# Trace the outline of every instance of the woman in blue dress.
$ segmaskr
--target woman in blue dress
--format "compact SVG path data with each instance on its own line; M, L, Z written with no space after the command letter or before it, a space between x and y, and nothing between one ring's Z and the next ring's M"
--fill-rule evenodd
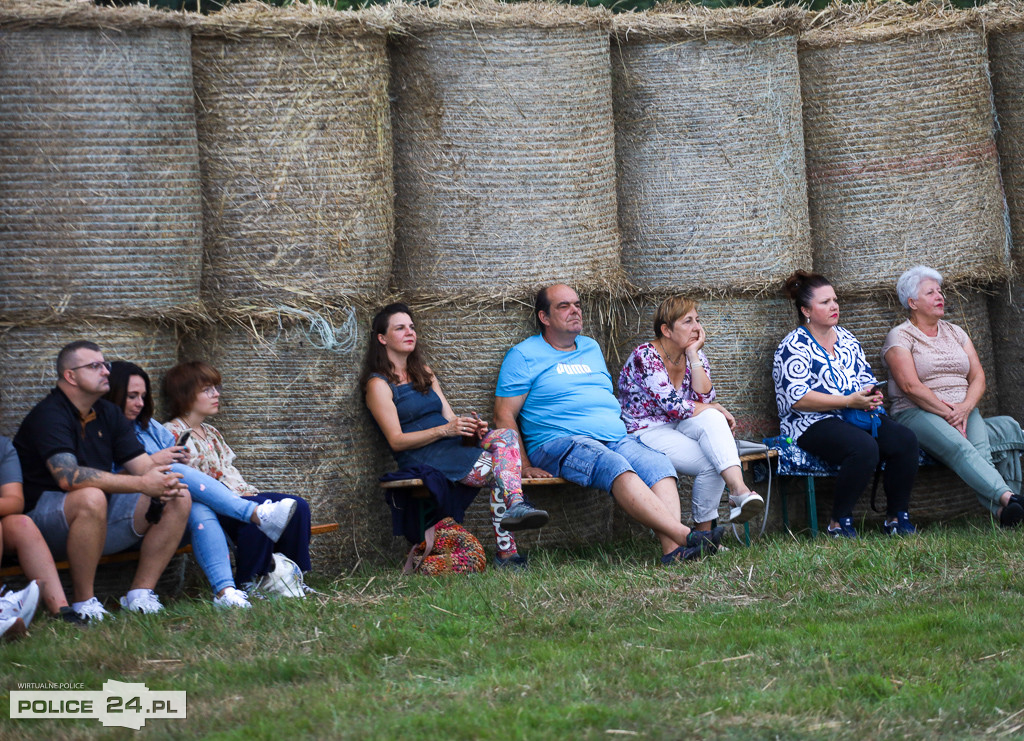
M488 424L476 415L459 416L454 413L443 393L436 377L419 352L416 331L410 309L403 303L394 303L383 308L374 318L362 379L366 403L400 467L427 466L440 471L448 481L461 483L471 487L488 487L491 492L492 523L497 543L497 565L522 565L526 560L518 554L513 536L508 531L542 527L548 520L548 514L531 506L523 499L521 481L521 462L517 432L506 429L488 430Z

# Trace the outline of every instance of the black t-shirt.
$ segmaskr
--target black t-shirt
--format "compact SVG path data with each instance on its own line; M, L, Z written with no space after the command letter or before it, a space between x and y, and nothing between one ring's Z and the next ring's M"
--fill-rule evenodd
M79 465L109 471L144 453L145 449L135 436L132 424L118 407L105 399L98 400L85 418L59 388L54 388L49 395L36 405L23 421L14 438L14 443L22 465L25 512L31 512L44 491L61 491L46 465L47 460L57 453L68 452L75 455Z

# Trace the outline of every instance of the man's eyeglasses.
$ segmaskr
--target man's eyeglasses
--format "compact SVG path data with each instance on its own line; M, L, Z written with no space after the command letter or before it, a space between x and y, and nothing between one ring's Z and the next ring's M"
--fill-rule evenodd
M105 361L101 362L99 361L90 363L68 369L73 371L87 368L92 371L97 372L102 368L104 368L109 372L112 366L110 361Z
M218 385L216 386L208 386L203 388L202 391L206 396L212 398L218 396L222 393L222 386Z

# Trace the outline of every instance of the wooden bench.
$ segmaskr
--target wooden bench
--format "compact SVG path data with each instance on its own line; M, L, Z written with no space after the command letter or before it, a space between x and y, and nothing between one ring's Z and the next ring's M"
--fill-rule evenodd
M421 479L415 478L381 482L380 487L385 490L402 490L407 491L411 497L422 501L419 509L420 529L421 533L425 530L425 523L430 511L429 505L430 493ZM766 462L770 465L770 461L778 457L778 451L769 449L765 452L744 455L740 457L742 469L746 472L753 463ZM562 485L572 483L563 478L555 477L545 478L522 478L522 487ZM745 523L744 527L746 544L750 545L749 524Z
M138 550L130 550L100 557L99 565L122 563L138 561L140 553ZM324 523L310 526L311 535L317 535L337 531L339 527L338 523ZM0 568L0 578L5 578L13 576L23 576L24 574L19 564ZM193 551L190 543L176 550L175 555L189 554ZM69 564L66 560L55 563L58 570L69 570Z

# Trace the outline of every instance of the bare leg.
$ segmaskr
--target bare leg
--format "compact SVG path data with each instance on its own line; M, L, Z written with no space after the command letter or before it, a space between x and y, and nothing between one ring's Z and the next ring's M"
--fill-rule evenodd
M616 478L612 485L612 495L626 513L642 524L654 530L660 541L663 549L663 554L668 554L685 543L691 529L681 523L678 495L673 478L663 479L655 484L654 490L648 487L635 472L627 471ZM669 497L669 487L675 502L674 509L665 502Z
M94 597L94 582L97 565L101 556L106 535L107 501L103 491L93 486L69 492L65 500L64 507L65 517L69 525L67 547L74 601L83 602Z
M145 513L149 506L150 498L145 496L140 497L135 513L135 527L137 532L144 533L138 566L130 589L153 589L173 556L181 540L186 526L192 499L187 495L166 502L160 521L152 525L145 520Z
M25 515L8 515L1 520L6 539L3 545L6 552L16 553L26 577L39 583L44 605L50 614L57 614L60 608L68 606L68 602L57 573L53 558L44 538L30 518Z

